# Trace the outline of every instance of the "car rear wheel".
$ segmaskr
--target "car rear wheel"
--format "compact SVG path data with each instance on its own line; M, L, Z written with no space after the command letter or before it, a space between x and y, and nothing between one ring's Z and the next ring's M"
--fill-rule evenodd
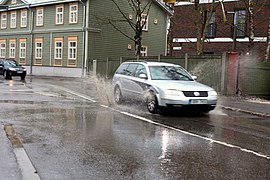
M121 91L119 87L120 86L116 86L114 90L114 99L117 104L120 104L121 103L123 99Z
M159 108L156 96L152 93L147 97L147 99L146 104L147 102L147 108L150 113L154 114L158 113L158 110Z

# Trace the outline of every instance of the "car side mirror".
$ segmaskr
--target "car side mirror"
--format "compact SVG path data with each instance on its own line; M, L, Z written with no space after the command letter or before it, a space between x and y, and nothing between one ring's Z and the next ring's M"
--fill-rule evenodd
M142 73L143 74L139 74L139 78L144 79L148 79L146 74Z
M197 76L191 76L193 80L197 80Z

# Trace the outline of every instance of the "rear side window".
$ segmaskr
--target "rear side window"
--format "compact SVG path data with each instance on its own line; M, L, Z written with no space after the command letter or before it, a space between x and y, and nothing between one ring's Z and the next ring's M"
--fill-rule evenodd
M137 64L131 63L133 64L129 64L128 68L126 69L126 73L125 74L129 76L134 76L135 71L138 65L139 64Z
M123 64L117 69L116 74L125 74L127 68L129 64Z
M138 65L134 75L135 77L139 77L140 74L146 74L147 76L146 67L145 69L144 65L140 65L142 64Z

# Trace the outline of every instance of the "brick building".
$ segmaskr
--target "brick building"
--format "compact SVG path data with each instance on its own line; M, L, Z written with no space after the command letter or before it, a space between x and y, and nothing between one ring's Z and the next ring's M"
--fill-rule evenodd
M219 3L215 4L214 12L210 20L205 34L206 36L204 47L204 54L218 54L230 51L237 51L246 54L249 50L250 43L249 42L249 36L250 32L249 27L249 17L247 9L243 1L235 0L226 0L223 4ZM188 3L174 5L174 15L173 19L174 23L172 31L173 37L173 46L172 55L177 56L187 53L192 54L196 54L196 44L197 40L195 24L195 8L194 4ZM268 35L268 28L270 17L270 0L254 0L254 46L253 51L260 59L263 58L266 51L266 43ZM201 3L202 11L202 22L205 22L211 3ZM224 21L224 14L226 17L226 21Z

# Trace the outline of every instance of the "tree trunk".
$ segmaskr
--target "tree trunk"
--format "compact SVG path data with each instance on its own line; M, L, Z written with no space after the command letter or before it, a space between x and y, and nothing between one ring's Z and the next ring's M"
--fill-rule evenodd
M269 19L268 34L267 43L267 47L266 51L265 60L267 62L269 62L270 58L269 55L270 57L270 19Z
M249 28L249 53L252 54L253 54L254 42L254 15L253 0L249 0L249 5L248 3L249 7L248 9L249 13L249 25L250 23Z
M197 54L199 55L203 54L203 42L202 31L201 14L201 9L199 4L199 0L195 0L195 24L196 28L197 40Z

